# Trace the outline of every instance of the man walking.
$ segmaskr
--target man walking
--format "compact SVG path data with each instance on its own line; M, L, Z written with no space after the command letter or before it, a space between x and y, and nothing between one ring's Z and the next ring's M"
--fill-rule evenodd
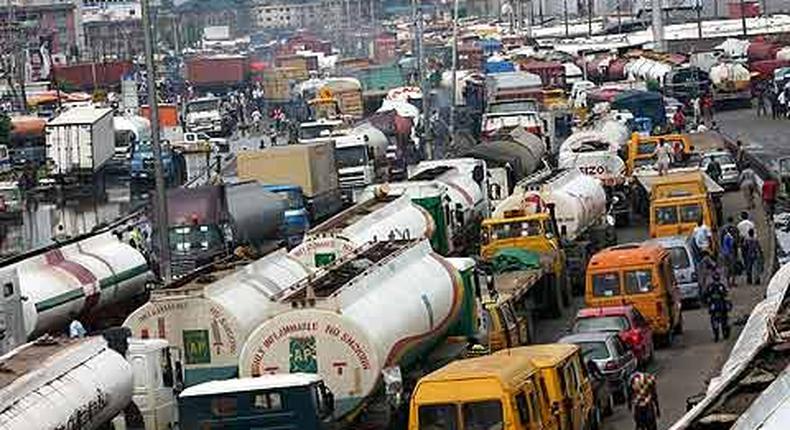
M629 409L632 408L634 421L636 426L636 430L657 430L657 422L660 417L660 410L656 386L656 380L654 376L648 373L642 372L637 372L631 375L629 397Z
M654 151L654 155L657 161L657 169L660 176L662 176L666 174L669 168L671 152L671 150L667 144L662 140L657 144L658 145Z
M760 281L760 277L763 269L763 253L754 229L750 229L747 236L744 241L743 248L743 257L746 276L746 281L747 285L751 285L755 284L759 285Z
M740 187L745 199L747 203L747 208L751 211L755 206L754 196L756 188L756 173L749 167L748 163L744 162L744 167L739 177Z
M714 342L719 342L720 336L726 339L729 338L730 330L728 319L728 315L730 304L727 298L727 288L721 281L719 275L715 274L711 285L706 293L711 326L714 337Z

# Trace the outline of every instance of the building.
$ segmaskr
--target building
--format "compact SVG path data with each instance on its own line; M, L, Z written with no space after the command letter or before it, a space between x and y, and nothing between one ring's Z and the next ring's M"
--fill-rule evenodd
M143 37L141 7L139 2L102 1L102 2L86 3L83 7L83 21L86 49L82 56L84 61L119 60L131 59L144 52L144 41Z
M341 0L250 0L249 6L250 10L250 24L260 30L312 28L311 27L328 30L332 28L341 28L344 24L348 13L356 14L357 1Z
M49 51L53 56L63 60L77 56L83 49L83 40L81 20L81 0L11 0L0 3L0 22L15 22L23 25L30 29L26 35L27 41L24 41L28 48L37 49L43 42L48 41Z
M177 5L174 14L178 22L178 30L180 34L180 42L182 46L194 46L201 40L205 28L210 27L224 26L228 27L231 37L244 34L248 27L247 19L252 20L247 13L247 3L243 0L214 0L209 2L201 0L190 0ZM160 32L164 29L160 23Z

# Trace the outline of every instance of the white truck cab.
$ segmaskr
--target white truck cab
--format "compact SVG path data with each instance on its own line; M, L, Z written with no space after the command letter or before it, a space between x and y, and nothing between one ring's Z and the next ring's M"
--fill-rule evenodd
M126 358L132 367L133 375L133 402L139 411L145 429L163 429L172 428L172 423L177 422L177 410L176 395L183 387L182 369L180 353L175 349L170 347L167 341L162 339L138 339L130 338ZM127 423L133 418L126 416Z
M210 145L213 152L220 152L224 153L229 151L228 139L212 137L205 133L201 132L185 132L183 138L184 142L188 148L195 148L201 145Z

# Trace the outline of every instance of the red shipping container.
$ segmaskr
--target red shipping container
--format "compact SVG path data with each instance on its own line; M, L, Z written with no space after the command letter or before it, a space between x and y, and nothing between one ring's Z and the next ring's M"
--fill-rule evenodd
M116 61L112 62L92 63L81 63L62 66L58 65L54 66L55 75L58 81L69 83L84 90L89 90L98 88L119 87L122 77L126 74L132 71L133 67L131 61Z
M176 105L170 104L160 104L158 107L158 120L160 127L174 127L178 126L178 109ZM150 121L150 105L144 105L140 107L141 115Z
M520 70L535 74L540 76L544 89L565 88L565 68L561 63L536 61L529 61L519 63Z
M186 62L187 70L187 78L194 86L231 85L239 84L244 81L247 68L247 58L242 56L222 56L220 57L198 57L190 59Z

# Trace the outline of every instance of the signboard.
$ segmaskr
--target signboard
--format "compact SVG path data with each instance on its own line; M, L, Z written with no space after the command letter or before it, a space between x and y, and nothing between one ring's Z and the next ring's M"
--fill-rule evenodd
M211 362L211 354L209 344L209 335L207 330L183 330L183 341L185 353L185 358L186 364L207 364Z

